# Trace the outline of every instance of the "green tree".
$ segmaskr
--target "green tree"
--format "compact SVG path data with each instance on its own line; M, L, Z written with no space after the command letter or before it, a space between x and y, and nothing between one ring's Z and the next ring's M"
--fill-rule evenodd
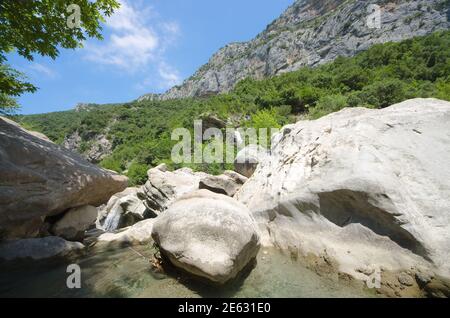
M129 168L128 171L127 176L128 176L130 180L132 185L144 185L148 178L147 176L147 172L149 168L147 165L143 164L136 163L132 163Z
M102 39L100 22L104 22L104 17L110 16L120 5L116 0L98 0L94 1L84 0L73 0L69 1L63 0L1 0L0 5L0 112L5 113L10 112L18 107L14 98L26 92L34 92L37 88L30 83L26 82L22 74L10 68L6 63L6 54L10 52L15 51L23 57L29 60L33 60L33 55L37 54L55 59L59 54L59 47L67 49L74 49L78 47L82 47L82 43L89 37ZM80 9L80 27L72 27L66 22L75 11L67 10L70 4L78 5Z
M326 115L340 110L348 106L348 97L338 94L335 95L328 95L324 96L318 101L316 106L310 110L310 116L314 119L316 119Z

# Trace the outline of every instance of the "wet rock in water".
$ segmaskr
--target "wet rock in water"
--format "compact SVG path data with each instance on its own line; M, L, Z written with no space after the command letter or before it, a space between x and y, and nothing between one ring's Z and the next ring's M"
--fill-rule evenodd
M437 279L439 280L434 280L426 285L424 289L426 292L428 297L437 298L450 298L450 282L449 280L445 280Z
M249 145L240 151L237 155L234 163L234 167L235 171L244 176L250 178L253 174L257 167L260 162L264 160L268 154L267 150L262 147L258 145Z
M169 209L156 219L153 229L153 238L159 246L161 251L170 261L173 265L189 273L213 283L223 284L231 280L255 258L258 252L260 245L254 222L247 208L231 198L205 190L200 190L184 196L171 205Z
M248 178L233 171L225 171L224 174L217 176L208 175L201 179L199 186L200 189L205 189L217 193L226 195L232 197L234 196L248 179Z
M421 272L417 272L415 275L416 281L421 288L427 284L432 281L433 277L434 277L433 274L429 274Z
M95 226L95 222L97 218L98 213L96 208L92 206L82 206L84 207L74 208L65 213L61 220L57 221L52 227L51 231L54 235L59 236L71 241L79 241L83 239L85 231Z
M126 228L119 232L115 233L105 233L99 236L97 242L106 244L111 245L128 246L133 245L140 245L149 243L153 241L152 236L152 231L153 225L156 219L149 219L137 223L130 227Z
M68 256L73 253L80 251L84 248L84 245L78 242L70 242L58 237L47 237L45 238L38 238L7 241L0 243L0 259L8 261L19 259L29 259L38 260L56 257L61 257Z
M326 249L338 262L340 270L357 278L362 275L355 270L368 264L396 272L417 268L431 269L441 276L450 277L450 214L446 213L450 204L450 125L450 102L434 99L412 99L384 109L348 108L313 121L302 121L286 127L272 138L271 154L259 164L254 174L234 197L249 208L257 222L263 245L276 246L285 249L300 242L302 251L319 255Z
M1 155L0 168L0 231L5 238L12 238L33 237L39 234L39 229L42 225L46 217L57 215L71 208L86 205L98 206L106 202L112 195L125 189L128 182L128 178L100 168L88 162L76 154L64 149L38 134L31 133L9 119L0 117L0 151ZM25 230L23 226L26 222L29 226ZM41 222L34 222L40 218Z

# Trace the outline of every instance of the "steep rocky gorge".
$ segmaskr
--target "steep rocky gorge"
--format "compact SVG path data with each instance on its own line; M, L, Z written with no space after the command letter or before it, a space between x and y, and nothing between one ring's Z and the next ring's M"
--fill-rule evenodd
M48 199L48 193L36 192L31 201L25 197L18 203L13 194L22 191L22 183L12 184L12 179L2 180L2 187L8 186L12 191L2 193L0 226L22 240L3 240L0 246L0 258L6 260L31 258L36 259L70 255L94 244L113 248L156 243L163 258L186 275L218 286L232 281L245 269L250 271L260 248L278 248L321 274L335 272L346 278L370 282L376 273L379 280L378 293L392 297L424 296L448 297L450 292L448 259L449 255L449 217L446 211L450 205L450 173L447 163L450 159L448 122L450 114L450 103L434 99L414 99L380 110L349 108L314 121L302 121L284 127L272 140L272 148L268 154L243 150L255 164L247 166L248 179L231 170L217 177L185 168L171 172L164 164L148 171L148 182L140 188L129 188L112 196L107 204L94 208L111 196L110 186L124 187L124 181L110 176L107 186L101 186L93 193L92 185L87 184L82 188L100 197L90 200L83 195L69 205L43 211L41 203ZM2 143L2 156L11 152L15 143L38 143L51 149L49 159L67 152L21 129L21 139ZM43 219L49 226L46 232L26 233L12 230L19 229L37 216L55 216ZM80 158L66 166L61 161L48 176L50 186L53 178L58 181L58 171L70 170L72 164L92 167ZM6 122L2 127L2 139L9 130L20 128ZM42 171L41 163L36 162L33 171ZM61 188L61 194L74 192L69 188ZM29 151L42 151L30 144ZM100 172L94 169L88 180ZM9 221L13 216L21 225ZM27 161L14 164L29 165ZM243 167L236 161L237 170Z
M295 70L305 66L314 66L328 62L339 56L352 56L367 49L374 44L393 41L397 42L416 36L421 36L440 30L448 29L450 25L448 0L393 0L389 1L383 0L366 1L356 0L298 0L254 39L248 42L230 44L221 49L192 76L179 86L174 87L162 95L150 94L142 96L138 100L158 100L211 95L230 91L236 83L248 77L259 79ZM372 4L380 5L381 28L370 27L367 22Z

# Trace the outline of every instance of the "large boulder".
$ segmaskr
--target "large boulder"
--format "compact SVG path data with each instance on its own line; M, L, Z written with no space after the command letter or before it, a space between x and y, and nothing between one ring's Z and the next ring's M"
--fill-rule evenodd
M98 212L96 207L90 206L82 206L84 207L74 208L65 213L63 217L53 225L51 230L53 234L57 236L62 237L70 241L81 241L84 237L85 231L94 226L96 221Z
M393 270L424 266L449 277L450 273L450 178L450 103L434 99L414 99L380 110L357 108L346 109L315 121L302 121L284 128L272 141L271 156L261 162L253 176L235 196L241 202L248 206L259 225L259 230L264 244L319 254L325 251L337 260L342 271L358 277L358 269L369 266Z
M97 222L97 227L109 232L130 226L149 217L154 216L149 210L144 203L145 195L141 188L128 188L120 193L118 193L111 197L106 206L99 207L99 214Z
M38 232L39 227L47 216L54 216L74 207L89 205L98 206L106 202L113 194L121 191L126 188L128 180L124 177L91 164L77 155L60 147L37 134L30 133L12 121L0 116L0 234L3 238L35 236ZM33 225L22 229L24 223Z
M266 149L261 146L257 145L250 145L239 151L235 159L234 166L235 171L244 176L248 178L252 176L258 165L262 161L267 157L268 153Z
M228 196L233 197L236 193L243 185L248 179L248 178L233 171L225 171L222 175L216 176L208 175L201 179L199 184L199 188L209 190L216 193L223 194Z
M207 176L207 174L199 172L193 172L191 169L185 168L174 171L169 171L166 165L163 164L148 171L148 180L143 189L146 196L146 204L150 211L156 215L158 215L169 207L171 203L185 194L199 189L199 183L201 179Z
M7 241L0 243L0 259L3 260L10 261L18 259L29 259L38 260L56 257L64 257L69 256L73 253L80 252L84 247L84 245L78 242L69 242L59 237L46 237L44 238L25 239L19 240Z
M153 238L160 248L162 253L168 258L173 265L189 273L213 283L223 284L236 277L239 272L256 256L259 249L259 237L256 231L254 221L247 208L233 199L223 195L213 193L207 190L200 190L184 196L171 205L167 211L157 218L153 226Z

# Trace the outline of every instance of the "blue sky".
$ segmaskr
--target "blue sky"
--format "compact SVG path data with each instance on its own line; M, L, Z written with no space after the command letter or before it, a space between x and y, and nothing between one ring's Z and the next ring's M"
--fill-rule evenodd
M193 74L202 64L206 63L213 53L230 42L249 40L263 30L270 22L281 14L295 0L120 0L123 6L106 24L103 31L104 41L88 40L84 48L76 50L61 50L60 55L56 60L37 56L34 61L30 62L15 54L8 55L9 64L26 74L39 89L36 93L23 95L19 99L22 114L41 113L71 109L79 102L99 103L99 104L131 101L146 93L155 92L162 92Z

